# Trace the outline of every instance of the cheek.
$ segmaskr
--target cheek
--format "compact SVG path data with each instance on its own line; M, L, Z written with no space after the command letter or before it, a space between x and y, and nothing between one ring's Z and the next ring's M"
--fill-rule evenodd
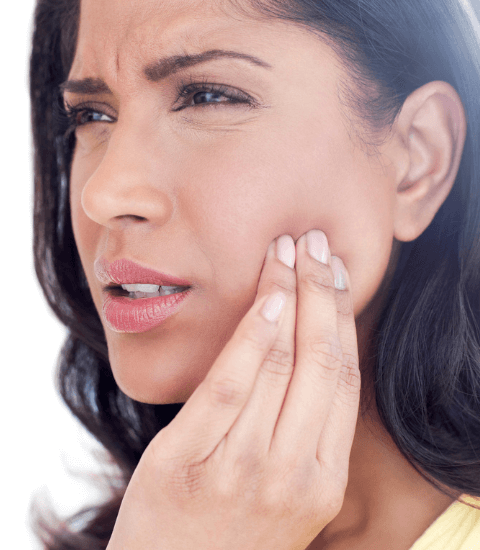
M272 239L283 234L290 234L295 240L312 228L322 229L328 236L332 254L341 257L351 277L355 314L359 315L372 299L381 283L387 269L393 238L393 197L390 176L379 171L363 153L353 148L347 135L339 130L307 133L308 124L299 124L298 129L292 124L292 132L270 131L268 136L242 138L236 143L223 142L212 154L185 161L185 181L194 182L180 191L181 210L194 225L193 231L201 243L211 243L211 250L221 291L239 300L255 291L258 278L251 275L259 272L267 248Z
M291 203L295 193L283 173L283 167L267 155L272 152L258 147L256 141L245 137L240 141L226 140L213 148L214 152L186 159L178 164L184 168L179 175L180 181L188 181L188 185L178 186L178 204L183 220L187 222L200 247L207 246L214 270L213 279L219 286L219 291L239 296L251 295L258 282L258 277L269 243L296 217Z
M310 124L305 120L288 120L289 132L279 132L274 147L271 140L265 142L263 152L263 172L260 177L270 188L270 204L263 206L275 237L286 232L296 239L312 228L322 229L327 235L332 254L341 258L347 267L351 280L355 315L359 315L374 297L384 278L388 265L393 244L395 194L394 175L354 146L341 124L330 124L328 129L319 124Z
M289 233L295 240L312 228L322 229L328 236L332 254L340 257L348 269L351 281L355 315L359 315L373 299L385 275L390 256L393 238L393 198L389 176L379 173L360 152L338 146L338 141L332 140L307 139L303 133L303 139L271 139L248 149L240 145L224 149L209 160L204 157L196 178L197 185L192 199L191 189L185 189L182 199L188 218L197 222L195 233L204 242L214 243L213 257L218 259L216 280L227 301L234 297L233 307L247 296L254 296L258 279L251 273L259 273L266 249L273 238ZM346 143L346 136L339 143Z

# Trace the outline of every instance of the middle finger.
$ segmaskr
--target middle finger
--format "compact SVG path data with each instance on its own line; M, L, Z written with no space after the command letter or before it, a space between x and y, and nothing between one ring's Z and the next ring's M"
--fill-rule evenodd
M323 256L319 262L307 252L307 239L304 234L297 243L297 272L298 298L296 332L296 367L273 438L273 446L278 456L288 455L293 449L310 448L316 452L320 433L328 415L335 393L343 358L342 345L338 329L337 299L331 255L325 235L319 231L310 232L319 239L318 244L324 245Z

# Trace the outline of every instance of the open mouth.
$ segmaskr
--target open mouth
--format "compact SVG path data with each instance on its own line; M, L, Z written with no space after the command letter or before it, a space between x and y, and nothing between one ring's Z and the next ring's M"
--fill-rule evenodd
M183 292L192 287L174 286L165 286L142 284L128 284L124 285L112 285L105 288L112 297L126 297L132 299L152 298L157 297L166 296Z

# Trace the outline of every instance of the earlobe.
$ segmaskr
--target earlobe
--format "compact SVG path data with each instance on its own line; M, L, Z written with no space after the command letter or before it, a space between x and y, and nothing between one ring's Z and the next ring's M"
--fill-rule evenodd
M425 231L448 196L456 179L465 143L467 122L463 105L459 95L450 84L440 81L433 81L414 91L406 100L397 121L398 145L404 149L398 159L402 158L401 168L397 170L395 214L395 238L400 241L407 242L414 240Z

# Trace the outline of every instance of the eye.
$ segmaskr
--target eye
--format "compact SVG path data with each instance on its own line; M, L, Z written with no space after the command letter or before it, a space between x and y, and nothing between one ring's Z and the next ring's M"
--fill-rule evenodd
M251 109L255 108L259 105L257 101L248 94L240 90L223 85L213 84L206 82L191 82L181 81L177 86L177 94L179 99L185 99L185 101L173 111L179 111L189 107L226 107L234 105L239 105ZM112 123L116 121L114 117L103 112L88 105L83 105L74 106L65 101L65 107L59 115L60 121L64 128L63 134L67 136L78 128L85 126L91 123L101 122Z
M86 124L90 122L114 122L108 115L91 109L79 109L74 116L76 126L81 126Z
M211 84L207 82L202 83L194 82L189 84L183 81L178 84L177 89L178 97L187 100L174 111L179 111L189 107L220 106L230 106L236 104L242 104L247 107L254 108L257 103L251 96L239 90L222 85L215 84Z
M62 115L64 118L66 129L65 133L69 134L78 128L94 122L105 122L110 123L115 122L115 119L109 115L91 107L81 105L77 106L73 106L65 102L65 109Z

